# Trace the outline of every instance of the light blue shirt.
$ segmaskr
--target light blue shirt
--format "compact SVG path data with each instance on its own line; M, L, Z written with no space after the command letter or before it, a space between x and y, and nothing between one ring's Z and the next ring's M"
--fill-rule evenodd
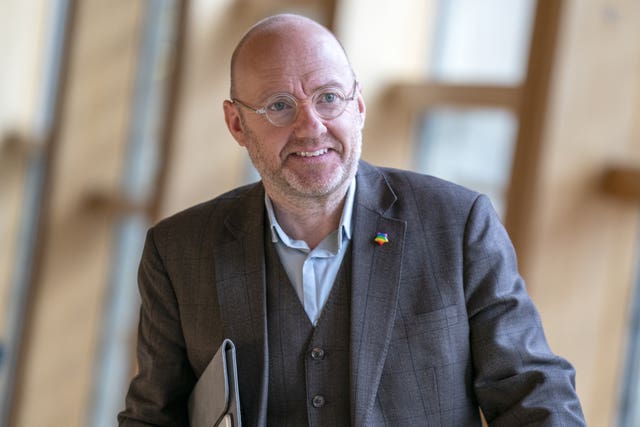
M269 197L265 194L265 203L271 228L272 241L275 245L281 262L311 322L315 327L330 293L352 235L352 216L356 182L354 178L348 189L339 227L322 240L318 246L311 250L305 241L293 239L285 233L278 223Z

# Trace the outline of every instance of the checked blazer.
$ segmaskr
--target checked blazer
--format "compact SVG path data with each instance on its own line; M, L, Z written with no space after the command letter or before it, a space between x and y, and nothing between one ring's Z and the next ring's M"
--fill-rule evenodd
M359 162L353 218L349 375L350 424L354 426L480 426L479 407L491 426L585 426L574 383L574 370L568 362L552 353L546 342L539 317L518 272L515 254L507 234L486 197L446 181L416 173L375 167L365 162ZM265 221L264 188L259 182L235 190L163 220L149 230L139 270L141 305L137 355L139 372L130 385L125 408L119 415L120 425L187 425L186 401L194 385L223 339L230 338L236 343L243 422L250 426L266 425L269 356L267 338L264 239ZM381 246L373 242L377 232L387 233L389 242Z

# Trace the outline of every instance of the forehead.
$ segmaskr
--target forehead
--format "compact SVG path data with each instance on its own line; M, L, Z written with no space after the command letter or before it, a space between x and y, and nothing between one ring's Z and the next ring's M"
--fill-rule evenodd
M235 73L235 77L238 93L257 98L278 91L286 91L300 96L308 95L319 87L332 83L337 84L345 89L353 83L351 69L345 54L338 42L330 33L320 27L316 28L308 25L290 25L258 33L245 43L238 57Z

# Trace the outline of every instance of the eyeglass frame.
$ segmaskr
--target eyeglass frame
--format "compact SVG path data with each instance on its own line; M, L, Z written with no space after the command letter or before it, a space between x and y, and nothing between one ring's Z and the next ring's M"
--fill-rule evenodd
M356 90L358 86L358 81L354 80L351 96L348 97L339 90L340 94L344 95L345 104L343 109L336 115L332 117L327 117L320 114L317 110L313 101L316 95L329 88L332 86L320 88L314 92L311 96L304 100L301 100L292 94L285 92L274 93L268 97L264 106L256 108L236 98L232 98L230 99L232 103L242 106L257 114L265 117L269 123L276 127L285 127L295 122L300 111L299 105L300 105L306 102L311 102L314 113L319 117L325 120L332 120L342 115L346 109L348 103L356 99ZM291 98L295 104L296 112L291 121L285 124L277 124L272 121L267 113L267 108L271 99L278 97L279 96L286 96Z

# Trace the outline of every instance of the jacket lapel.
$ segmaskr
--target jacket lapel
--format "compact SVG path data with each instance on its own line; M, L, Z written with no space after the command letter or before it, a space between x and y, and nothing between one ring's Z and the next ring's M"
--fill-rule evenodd
M268 345L267 340L264 250L264 191L262 185L258 184L233 202L234 206L225 222L226 232L224 236L214 236L222 241L216 246L217 253L214 254L215 278L225 338L232 339L237 349L238 374L240 386L242 411L248 419L256 421L256 425L266 425L268 378Z
M357 191L354 209L353 266L351 313L351 389L352 426L363 426L367 425L367 417L374 403L393 329L399 291L399 283L406 222L387 217L385 213L395 201L396 197L380 172L362 161L357 176ZM378 232L387 233L389 242L383 245L379 245L373 241Z

